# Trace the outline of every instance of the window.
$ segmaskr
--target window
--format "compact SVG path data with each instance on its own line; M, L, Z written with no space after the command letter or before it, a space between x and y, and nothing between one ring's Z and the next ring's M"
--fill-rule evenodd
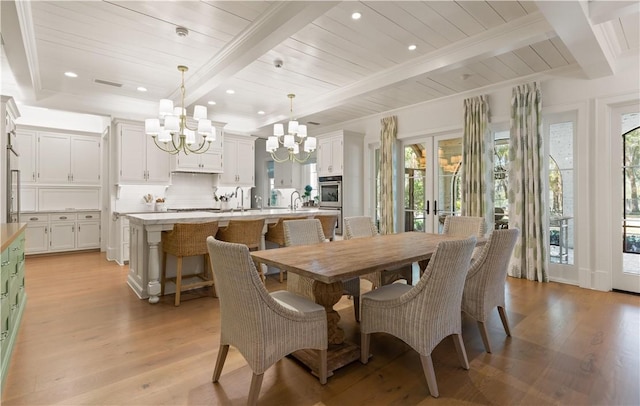
M494 131L494 205L496 228L507 228L508 224L508 187L509 141L510 131Z

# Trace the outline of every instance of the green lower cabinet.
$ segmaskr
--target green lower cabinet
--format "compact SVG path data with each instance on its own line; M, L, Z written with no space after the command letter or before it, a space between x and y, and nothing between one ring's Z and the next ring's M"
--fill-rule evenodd
M17 339L18 331L26 302L25 279L25 261L24 248L25 242L23 229L10 245L1 253L2 265L0 276L0 351L1 382L3 388L7 374L13 348Z

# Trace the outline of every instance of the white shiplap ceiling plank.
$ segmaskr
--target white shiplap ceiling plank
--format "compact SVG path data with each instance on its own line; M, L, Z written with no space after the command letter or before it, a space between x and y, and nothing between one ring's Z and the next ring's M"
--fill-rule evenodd
M633 14L627 15L620 18L619 20L622 30L624 34L624 38L626 42L627 49L633 50L637 50L640 46L640 33L639 29L640 25L640 15L638 12Z
M480 62L473 63L466 67L471 72L470 75L473 76L480 76L486 79L491 83L498 83L502 81L507 80L507 78L500 74L500 72L490 68L490 67L483 63L485 61L478 61Z
M531 46L528 46L514 51L515 54L535 72L539 72L550 69L552 67L545 61L535 52Z
M450 44L468 37L453 24L442 17L433 8L429 7L430 2L403 2L402 7L432 29L440 34L441 37Z
M424 77L420 77L418 80L421 84L429 88L439 97L447 96L455 93L455 90L443 84L438 82L431 78L426 75Z
M476 35L486 30L478 21L456 2L440 1L434 1L428 3L430 7L443 17L449 22L457 27L457 29L464 33L468 37Z
M474 17L485 29L494 28L506 22L487 2L481 1L458 1L458 4L468 13Z
M528 13L532 13L538 11L538 8L535 1L519 1L520 6Z
M506 80L512 79L518 76L516 72L498 58L497 57L493 57L484 60L479 63L483 64L490 70L494 71Z
M566 46L558 37L555 37L550 39L551 42L554 46L560 53L567 62L569 64L575 64L576 62L575 58L573 56L569 50Z
M568 65L568 62L550 40L540 42L531 45L531 48L544 60L546 64L552 68L557 68L562 67Z
M523 17L525 15L529 13L519 2L515 1L488 1L489 5L507 22L517 18Z
M510 52L497 56L498 61L499 60L512 70L516 72L517 76L525 76L534 73L533 69L526 64L522 59L517 56L515 52Z

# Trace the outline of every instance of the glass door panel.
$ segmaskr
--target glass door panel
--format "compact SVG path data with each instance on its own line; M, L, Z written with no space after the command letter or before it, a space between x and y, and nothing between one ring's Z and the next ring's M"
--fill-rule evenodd
M445 216L460 213L461 203L461 183L462 139L453 135L429 137L415 142L405 144L403 149L404 165L404 191L403 195L404 211L404 231L421 231L433 233L441 233Z

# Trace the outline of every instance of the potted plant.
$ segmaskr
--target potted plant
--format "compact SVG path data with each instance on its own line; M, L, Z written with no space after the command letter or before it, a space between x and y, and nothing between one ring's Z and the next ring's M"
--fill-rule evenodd
M304 189L305 189L305 191L303 197L304 201L303 205L308 206L312 205L312 203L310 199L312 188L312 186L310 185L306 185Z

